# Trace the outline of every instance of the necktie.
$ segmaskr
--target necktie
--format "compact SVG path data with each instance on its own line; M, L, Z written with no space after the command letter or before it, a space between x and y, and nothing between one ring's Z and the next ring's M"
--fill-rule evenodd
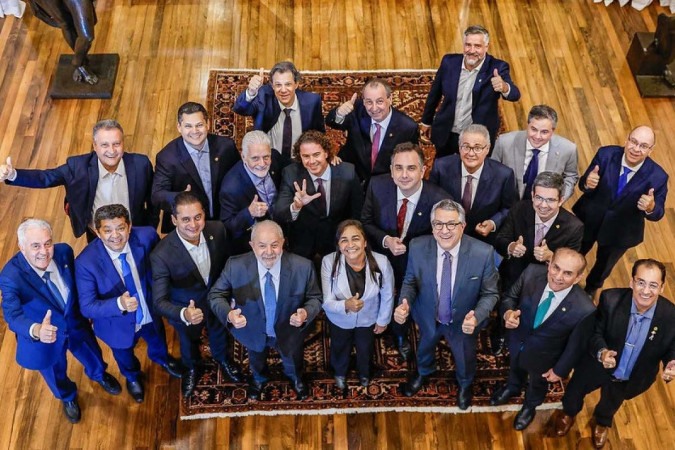
M45 271L42 277L44 280L49 290L53 297L61 307L65 310L65 302L60 292L55 284L51 279L51 271Z
M543 301L539 305L536 312L534 323L534 327L535 329L540 326L544 319L550 307L552 301L554 297L554 291L549 291L548 297Z
M624 166L623 168L623 172L620 176L617 189L617 195L620 195L622 191L625 187L628 181L628 175L632 173L632 170Z
M381 132L381 125L377 123L374 123L375 128L375 132L373 136L371 148L371 170L374 168L379 151Z
M292 120L290 116L291 112L291 108L286 108L282 111L286 114L285 115L283 126L282 143L282 154L290 158L291 156L292 127Z
M531 199L531 193L534 181L538 173L538 155L541 151L538 149L532 149L532 157L529 163L523 176L523 182L525 185L525 187L523 195L523 199Z
M127 261L126 257L127 253L121 253L119 257L119 262L120 260L122 270L123 278L126 289L129 293L129 295L136 298L139 303L138 307L135 312L136 316L136 323L139 324L141 323L143 317L143 313L142 309L140 305L140 301L130 266Z
M440 294L439 298L438 319L441 324L449 324L452 320L452 270L451 272L452 264L452 255L446 251L443 254L443 260L441 278Z
M275 337L274 325L276 316L276 295L275 286L273 281L272 274L268 271L265 276L266 277L264 298L266 321L266 334L270 337Z
M406 215L407 213L407 204L409 200L406 198L402 199L402 204L398 212L397 219L397 233L399 237L402 237L404 229Z
M317 186L317 190L321 195L317 200L319 203L319 207L321 216L323 217L327 215L327 211L326 192L323 185L323 178L316 178Z
M645 316L631 312L632 323L628 331L624 347L621 357L616 369L613 374L615 378L622 379L628 379L634 365L634 360L638 358L633 356L638 338L639 338L643 320ZM633 360L633 364L631 365L631 360Z
M537 229L535 232L534 246L539 246L544 238L546 231L546 226L544 223L541 223L537 224Z
M468 213L471 207L472 197L472 181L473 177L471 175L467 175L467 178L462 196L462 205L466 213Z

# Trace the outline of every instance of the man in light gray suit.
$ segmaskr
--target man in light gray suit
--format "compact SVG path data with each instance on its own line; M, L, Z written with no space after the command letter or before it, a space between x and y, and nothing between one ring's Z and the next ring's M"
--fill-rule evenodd
M558 116L554 109L546 105L536 105L529 111L527 130L510 132L499 136L496 142L491 158L513 169L517 184L520 199L530 199L533 183L538 173L545 171L555 172L563 175L565 185L563 195L565 201L573 194L575 184L579 177L577 166L577 149L576 144L563 137L554 134L557 124Z

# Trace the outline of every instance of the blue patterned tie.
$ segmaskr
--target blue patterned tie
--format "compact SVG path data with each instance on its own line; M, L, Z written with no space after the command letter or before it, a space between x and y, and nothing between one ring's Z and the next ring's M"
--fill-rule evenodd
M532 149L532 157L529 163L523 176L523 181L525 184L523 195L523 199L531 199L531 192L533 187L534 181L538 173L538 155L541 151L538 149Z
M268 271L265 276L266 277L264 298L266 321L266 334L270 337L275 337L274 325L276 314L276 295L275 286L273 281L272 274Z
M548 297L543 301L539 305L536 312L534 323L534 327L535 329L540 326L544 319L550 307L552 301L554 297L554 291L549 291Z
M51 279L51 271L45 271L42 277L44 280L50 292L54 298L57 302L63 309L65 312L65 302L60 292L55 284Z
M136 312L136 323L139 324L142 322L143 316L143 312L140 303L140 301L130 266L127 261L126 257L126 253L120 253L119 260L121 264L124 282L126 288L130 295L131 296L136 298L139 303Z
M439 300L438 319L441 324L449 324L452 320L452 273L451 269L452 265L452 255L447 251L443 253L443 259L440 291Z
M620 176L617 189L617 195L620 195L622 191L625 187L628 181L628 177L632 172L632 170L624 166L623 167L623 171L621 175Z

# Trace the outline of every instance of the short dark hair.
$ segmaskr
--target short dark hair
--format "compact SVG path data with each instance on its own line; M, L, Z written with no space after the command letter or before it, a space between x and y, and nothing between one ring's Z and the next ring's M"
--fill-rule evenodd
M176 195L172 204L172 214L174 217L177 216L177 208L180 206L189 205L198 203L205 212L204 206L201 200L194 194L190 191L182 191Z
M275 64L270 71L269 76L271 82L274 74L278 73L282 73L291 72L296 83L300 81L301 77L300 73L292 62L288 61L282 61Z
M340 258L341 254L339 246L339 242L342 235L346 229L351 226L357 229L366 243L367 243L367 236L361 222L354 219L347 219L338 224L335 237L336 245L336 250L331 273L331 287L333 287L340 263ZM373 255L370 245L366 245L365 249L366 259L370 268L370 272L369 274L372 280L379 284L380 288L382 285L382 272Z
M202 104L195 102L187 102L179 107L177 115L177 119L178 123L182 123L183 116L187 114L193 114L199 112L203 113L204 119L208 119L208 114L205 108Z
M327 153L329 162L333 158L332 147L332 143L326 134L315 130L308 130L301 135L295 143L293 147L292 157L297 163L303 163L300 154L300 145L308 143L313 143L319 145Z
M656 268L660 270L661 276L661 282L665 284L666 276L666 266L661 262L657 260L650 258L636 260L632 268L631 275L633 278L636 276L638 268L643 266L646 268Z
M403 142L396 145L391 156L390 163L392 166L395 156L401 153L410 152L415 152L418 156L422 168L425 164L425 158L424 153L420 146L411 142Z
M124 205L118 204L109 204L101 207L96 210L94 216L94 225L96 230L99 230L101 226L101 222L104 220L112 220L118 218L123 218L127 224L131 223L130 219L130 215L128 209Z
M564 184L564 178L562 174L554 172L549 171L545 171L538 174L535 179L533 184L532 192L537 187L550 188L557 189L559 196L559 200L563 198Z
M554 130L557 127L558 117L557 113L554 109L547 105L541 104L543 105L536 105L532 107L528 114L527 122L530 123L534 119L540 120L543 119L550 119Z

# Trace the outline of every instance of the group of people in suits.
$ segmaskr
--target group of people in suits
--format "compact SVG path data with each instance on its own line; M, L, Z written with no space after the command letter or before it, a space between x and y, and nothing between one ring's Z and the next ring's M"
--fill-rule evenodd
M580 179L575 143L554 134L559 117L551 107L537 104L529 111L526 130L497 135L499 127L498 101L518 101L521 93L511 78L508 64L488 54L489 32L479 25L465 29L462 54L444 55L429 93L420 124L392 106L391 86L383 79L370 79L359 92L323 117L321 96L299 89L301 75L290 61L278 62L266 76L262 68L235 101L234 112L254 117L253 130L244 135L240 153L231 139L209 133L209 118L203 105L189 101L177 110L177 136L156 155L155 170L146 155L125 152L122 126L112 119L94 125L92 154L70 157L63 166L45 170L14 169L10 158L0 166L0 182L37 189L65 185L67 210L76 237L85 234L90 243L74 261L71 248L52 242L48 223L32 219L18 227L19 253L3 268L0 278L6 320L19 339L18 363L40 371L72 422L80 419L75 387L65 373L65 351L69 348L85 367L86 374L113 395L122 389L108 372L95 336L110 347L131 396L140 403L144 397L143 375L133 349L141 337L148 343L148 357L180 380L184 396L192 395L205 363L198 344L205 327L213 359L233 382L244 381L242 370L228 358L229 333L249 351L249 398L263 399L268 378L267 359L270 348L280 353L284 372L300 400L311 394L303 378L303 339L321 310L325 311L331 338L330 360L337 390L347 392L351 348L355 348L359 384L369 385L374 338L388 329L402 358L409 361L415 347L416 367L405 386L405 395L416 396L436 369L435 348L445 338L454 357L460 409L470 408L476 365L477 336L497 309L497 328L506 333L511 365L507 382L494 392L491 402L498 406L525 389L525 401L513 424L520 431L530 424L550 382L559 381L581 365L595 375L587 377L575 370L557 426L560 435L568 431L586 393L600 386L603 398L596 409L598 447L621 402L644 391L654 381L661 360L666 381L675 375L675 337L659 323L672 317L672 304L661 297L666 267L654 260L636 261L629 290L603 291L597 312L592 299L622 255L643 240L645 222L663 218L668 176L649 156L655 147L655 133L644 125L630 131L624 146L601 147ZM181 361L175 360L167 350L163 316L179 335ZM424 154L418 143L428 139L436 146L436 157L427 180ZM336 150L325 134L325 125L347 132L346 144ZM597 241L597 257L583 290L580 286L588 253ZM570 212L561 207L573 194L576 182L583 193ZM419 342L409 342L410 316L419 330ZM155 231L163 210L162 240Z

